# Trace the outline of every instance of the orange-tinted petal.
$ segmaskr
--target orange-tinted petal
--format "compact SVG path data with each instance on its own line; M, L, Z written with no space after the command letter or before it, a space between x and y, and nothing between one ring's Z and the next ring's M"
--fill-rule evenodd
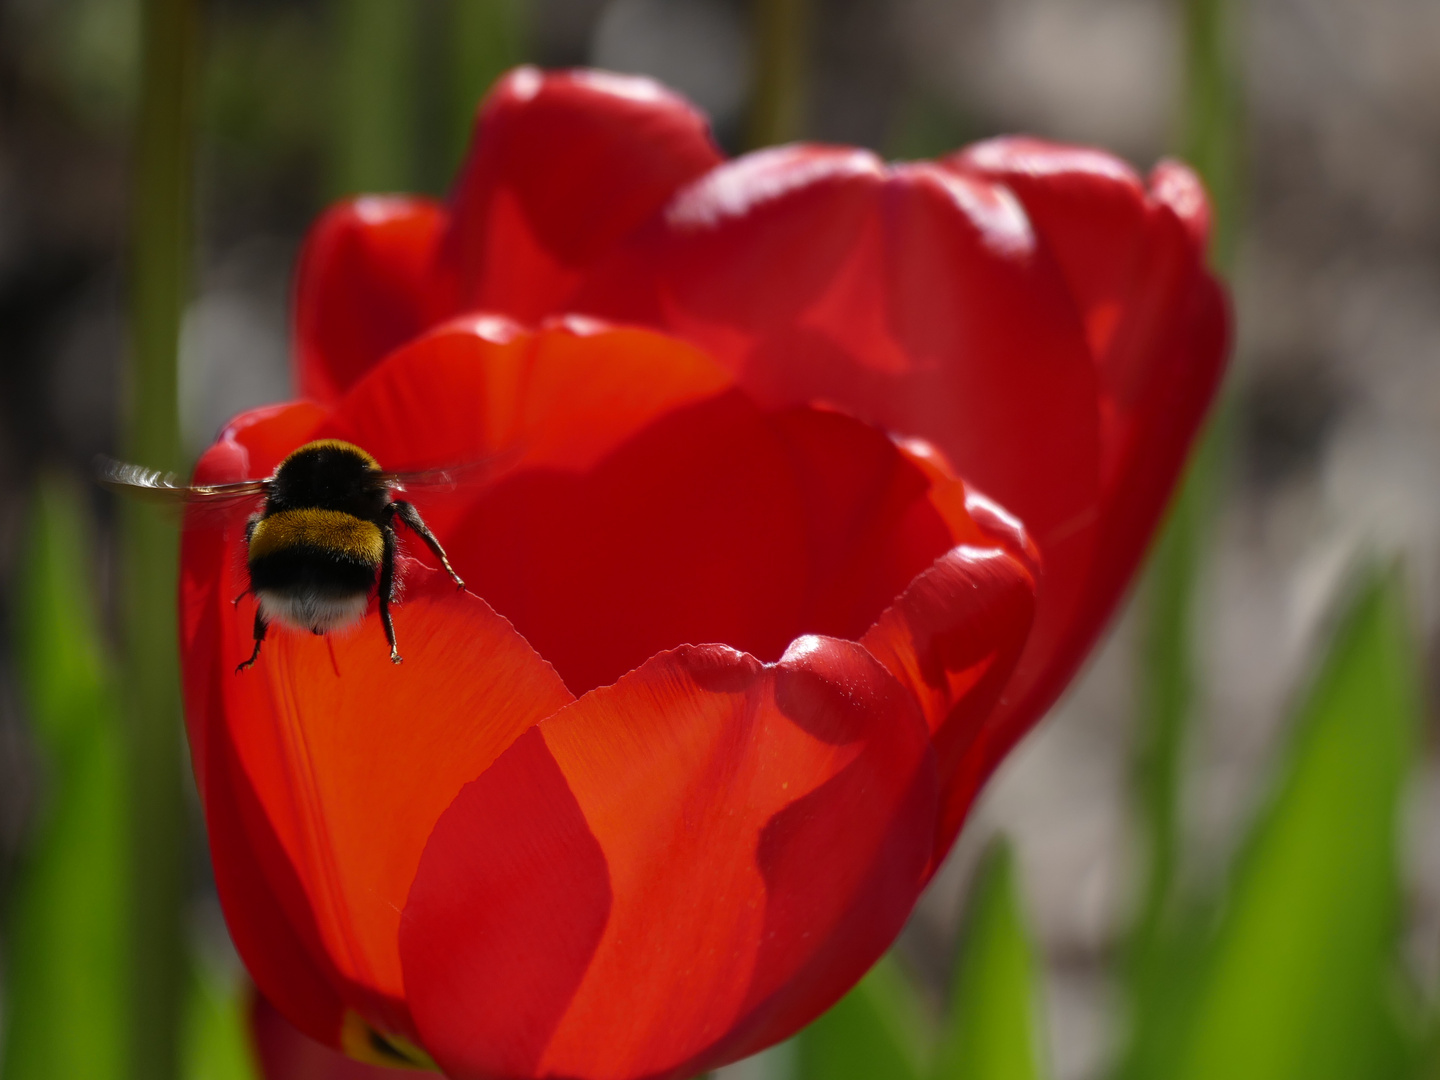
M427 469L503 455L505 468L587 468L649 422L684 406L710 397L732 385L728 374L694 346L653 331L566 319L530 333L504 317L477 315L454 319L396 353L362 380L335 408L324 434L354 439L391 470Z
M484 487L412 495L466 580L516 627L578 693L613 680L660 650L687 643L722 641L772 660L802 632L857 638L914 576L955 543L983 538L963 506L946 511L935 503L936 485L956 482L916 466L882 433L836 411L806 409L763 410L730 388L729 376L692 346L653 332L570 322L527 334L508 321L479 315L457 320L390 356L347 394L321 432L358 442L388 466L399 469L500 456L501 474Z
M431 286L437 245L447 220L446 211L431 200L413 197L371 196L340 203L328 210L311 228L299 260L295 304L295 344L300 392L320 402L332 402L387 353L414 337L443 315Z
M939 820L935 836L936 866L955 838L991 762L988 744L996 739L995 708L1012 675L1028 637L1033 620L1035 583L1029 568L1004 549L957 546L916 579L865 635L861 642L919 701L934 743L942 788Z
M412 562L402 568L403 600L393 615L405 663L393 666L374 611L352 634L319 637L272 629L255 667L237 674L234 665L249 655L253 600L230 604L244 585L239 557L232 572L214 577L198 605L209 652L218 668L207 696L188 695L189 722L228 763L238 810L217 805L218 792L206 790L207 812L240 817L262 873L249 891L226 906L232 925L248 916L234 909L262 892L277 897L293 927L313 927L312 962L336 973L348 1002L382 1030L409 1035L395 937L400 910L429 829L460 787L480 772L523 730L571 699L553 670L479 598L458 591L444 576ZM276 990L256 971L262 990L284 1005ZM231 529L229 539L239 553L240 535Z
M615 685L588 694L520 739L456 800L437 825L421 863L400 930L406 989L424 1044L448 1074L461 1078L552 1075L595 1078L692 1075L781 1038L823 1010L878 957L910 911L928 861L935 794L934 760L915 702L869 654L855 643L806 637L772 667L720 645L688 648L654 658Z
M238 545L247 515L260 507L259 496L250 504L229 504L218 510L195 505L187 514L181 544L180 629L187 730L194 769L202 800L206 790L206 726L201 719L214 711L208 704L218 690L218 679L234 668L220 653L217 624L210 616L216 588L231 588L244 557ZM325 412L309 402L254 409L234 419L195 465L193 483L216 484L266 477L290 450L307 440ZM241 578L232 595L246 588Z
M298 881L244 776L238 775L228 731L219 730L206 742L207 758L197 762L196 776L206 792L205 823L217 891L232 942L256 984L277 1003L297 1029L325 1045L338 1046L346 1004L339 993L344 980L327 960L312 918L307 920ZM224 708L217 699L210 712Z

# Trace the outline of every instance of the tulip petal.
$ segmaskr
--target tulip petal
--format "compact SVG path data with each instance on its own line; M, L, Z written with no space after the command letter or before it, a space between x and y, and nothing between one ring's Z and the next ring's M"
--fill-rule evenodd
M589 311L658 324L706 347L763 403L829 401L900 436L919 436L933 444L974 487L995 498L1022 521L1044 558L1034 629L1014 677L1017 734L1035 720L1073 669L1055 661L1075 636L1099 541L1102 505L1102 426L1099 379L1068 282L1014 193L1002 183L933 164L885 167L865 152L818 147L788 147L747 155L716 169L677 194L662 216L596 271L581 299ZM1079 631L1088 643L1097 628L1085 625Z
M803 632L856 639L914 576L955 543L985 540L963 501L938 499L939 488L957 483L941 471L919 468L881 432L833 410L789 409L766 412L732 389L729 376L694 347L647 330L560 323L531 334L504 320L478 315L457 320L395 353L357 384L318 433L356 441L394 468L511 454L500 477L481 488L413 496L467 581L520 631L578 693L614 680L658 651L689 642L724 641L770 660Z
M1109 617L1152 535L1218 384L1228 350L1229 321L1222 289L1203 266L1209 221L1204 191L1193 172L1176 162L1162 162L1146 186L1128 166L1104 152L1023 138L990 139L953 156L948 164L963 174L1002 183L1015 191L1035 225L1039 239L1063 271L1085 327L1102 394L1101 529L1083 592L1068 615L1066 632L1030 649L1021 666L1036 677L1017 680L996 723L1010 732L986 748L987 772L1066 685Z
M276 633L253 670L234 677L226 710L235 752L296 872L331 962L347 978L386 999L404 997L395 938L401 909L429 830L460 787L482 771L518 734L571 699L553 670L480 599L457 592L443 576L415 567L394 620L407 661L397 668L388 662L378 621L371 617L350 637ZM409 1034L401 1019L383 1013L373 1020L389 1032ZM233 633L232 654L244 655L243 634ZM230 626L248 625L244 604ZM377 711L375 702L393 703Z
M947 163L963 174L1003 183L1018 196L1038 233L1060 266L1085 326L1087 342L1102 376L1114 370L1109 359L1119 336L1120 324L1133 314L1133 296L1146 269L1149 219L1153 210L1140 179L1128 165L1106 152L1023 137L1008 137L983 141L952 156Z
M310 1038L297 1029L262 995L256 994L251 1006L250 1029L262 1080L396 1080L397 1073L392 1069L353 1060L328 1046Z
M206 726L200 718L212 712L205 703L219 673L233 669L221 655L217 634L218 624L208 617L217 582L239 594L246 585L236 582L238 537L243 536L244 517L260 505L258 496L253 506L226 506L222 512L194 505L187 513L181 544L180 626L187 732L195 775L202 801L206 791ZM320 408L307 402L251 410L233 420L197 463L191 482L198 484L218 484L265 477L289 451L306 440L324 414Z
M383 1030L407 1034L393 929L429 826L453 795L524 728L570 699L552 670L477 597L456 593L450 581L416 564L404 578L408 590L394 617L408 661L393 668L374 613L352 636L317 638L272 629L256 668L237 674L234 666L249 653L254 601L230 602L246 588L243 555L244 506L217 517L202 507L190 512L183 538L181 602L187 725L216 864L217 884L232 936L261 988L311 1037L335 1044L342 1005L335 988ZM284 455L315 435L324 412L311 404L255 410L233 421L196 467L196 482L224 482L269 474ZM374 709L377 701L404 702L403 711Z
M216 770L205 770L205 799L213 830L239 818L246 831L226 863L254 884L225 902L230 925L273 918L252 910L266 891L279 898L291 927L313 927L310 962L336 972L351 1005L383 1030L409 1035L395 942L399 913L429 828L460 787L484 769L517 734L571 698L552 669L480 599L456 590L444 576L412 563L403 575L405 592L394 619L406 663L391 665L374 611L352 635L317 637L273 629L254 668L237 674L233 665L248 655L254 601L230 602L244 587L242 521L224 526L188 529L183 601L187 655L207 657L210 665L187 664L187 711L194 747L231 761L230 807L222 792L208 790ZM285 1008L285 992L263 976L264 960L251 963L263 990ZM293 950L294 942L277 933L268 947ZM246 857L246 842L259 857Z
M294 1026L314 1040L338 1047L346 1006L336 988L344 981L327 961L312 919L293 918L300 890L294 874L243 777L234 776L233 747L223 730L206 743L210 756L195 769L206 790L205 822L216 887L230 938L255 983L279 1005Z
M712 397L732 385L729 375L696 347L653 331L565 319L531 333L507 318L477 314L452 320L390 357L362 380L336 408L322 434L354 440L373 454L388 470L425 469L501 456L510 471L524 467L587 468L643 426L686 405Z
M317 401L331 403L388 352L419 334L446 312L437 309L431 282L438 243L448 217L442 207L427 198L369 196L338 204L325 213L308 233L298 265L295 308L295 342L300 392Z
M588 471L533 471L511 476L481 495L470 515L454 526L456 564L473 584L555 666L575 694L613 681L655 653L685 643L723 641L768 660L777 659L789 641L807 632L857 639L911 579L956 542L984 535L967 514L947 514L932 501L933 483L882 434L842 414L805 409L765 412L735 391L680 410L644 428Z
M706 348L765 404L805 404L824 400L898 435L921 436L937 446L964 476L1020 516L1043 549L1075 544L1096 498L1098 453L1095 376L1064 278L1046 253L1037 249L1025 211L1006 188L931 165L887 167L862 151L801 146L764 151L724 164L675 196L663 215L595 273L580 302L602 314L657 323Z
M992 716L1027 641L1034 613L1034 577L1024 564L1003 549L956 546L909 586L860 641L915 697L930 729L942 784L939 822L935 836L935 866L950 847L990 767L988 745L997 735Z
M548 74L526 66L510 73L496 86L480 110L470 152L453 195L453 222L443 246L444 272L455 310L498 309L530 323L570 307L565 302L583 269L651 215L682 185L720 161L705 118L685 101L650 79L581 70Z
M586 470L653 421L726 390L730 377L696 348L652 331L610 327L573 320L557 322L531 334L505 318L469 315L446 324L388 358L352 389L319 433L352 441L370 451L387 469L402 470L490 462L490 473L450 491L422 490L406 493L450 551L466 580L476 584L481 566L466 556L468 530L491 534L505 518L474 519L471 508L486 482L528 470ZM494 603L487 587L477 589Z
M449 1075L460 1078L553 1075L599 1078L689 1076L781 1037L824 1009L879 956L910 910L928 860L935 793L933 756L913 700L873 658L855 643L806 637L771 667L723 646L689 647L655 657L616 684L588 694L522 737L452 803L428 842L400 927L406 990L424 1044Z

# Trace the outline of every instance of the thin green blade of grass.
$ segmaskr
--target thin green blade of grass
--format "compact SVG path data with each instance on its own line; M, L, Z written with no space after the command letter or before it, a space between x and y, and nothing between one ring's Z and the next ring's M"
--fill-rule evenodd
M1141 651L1141 715L1134 774L1135 799L1146 870L1134 924L1123 947L1131 1029L1116 1075L1122 1077L1147 1076L1173 1053L1172 1036L1188 1011L1194 968L1203 950L1204 912L1175 889L1182 857L1180 849L1183 763L1195 706L1192 629L1196 592L1207 540L1222 490L1234 408L1222 398L1199 444L1151 554L1142 598L1144 627ZM1183 0L1181 7L1183 60L1176 151L1200 173L1212 203L1211 265L1223 272L1232 268L1241 228L1244 180L1242 86L1231 0Z
M193 972L186 1003L182 1044L182 1075L185 1080L261 1080L248 1026L247 981L243 977L227 976L201 963Z
M798 1035L794 1077L799 1080L923 1080L932 1039L923 1005L912 983L893 956L887 955L836 1006Z
M1420 690L1398 574L1370 576L1340 625L1325 661L1296 719L1292 744L1272 802L1258 818L1236 871L1181 1047L1164 1074L1177 1080L1343 1080L1401 1075L1408 1053L1394 1012L1393 974L1401 905L1396 834L1400 794L1415 757L1420 705Z
M19 673L44 778L35 833L14 885L9 908L4 1080L113 1080L125 1074L129 976L124 960L129 925L127 911L125 770L120 710L98 632L86 517L75 487L50 477L42 482L29 519L29 547L23 562L15 635Z
M937 1056L933 1080L1044 1080L1049 1074L1044 1047L1041 985L1035 947L1023 913L1015 855L1007 841L994 844L982 859L972 891L953 978L947 1028Z
M404 192L418 187L418 117L420 5L392 0L336 0L331 6L334 21L335 61L335 115L331 189L336 196L375 192Z
M477 107L494 82L509 69L523 61L526 54L526 12L523 0L450 0L451 6L448 40L450 48L451 111L446 177L453 175L468 144Z

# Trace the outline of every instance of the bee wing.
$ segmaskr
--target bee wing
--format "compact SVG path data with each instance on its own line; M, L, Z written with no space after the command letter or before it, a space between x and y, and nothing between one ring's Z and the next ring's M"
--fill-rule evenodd
M224 510L264 494L268 488L268 480L252 480L210 485L189 485L175 475L100 456L96 462L96 478L99 483L112 490L150 502L172 506L181 509L195 506Z
M524 451L515 448L474 461L445 467L418 471L383 473L384 483L393 490L405 492L452 491L462 486L484 482L491 479L519 460Z

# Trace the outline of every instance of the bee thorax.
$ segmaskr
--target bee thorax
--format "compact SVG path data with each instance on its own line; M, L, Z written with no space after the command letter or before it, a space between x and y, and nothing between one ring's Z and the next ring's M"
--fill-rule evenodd
M265 589L256 592L261 612L265 619L299 631L325 633L347 629L362 620L368 607L369 598L367 593L339 593L307 587L300 587L285 590Z

